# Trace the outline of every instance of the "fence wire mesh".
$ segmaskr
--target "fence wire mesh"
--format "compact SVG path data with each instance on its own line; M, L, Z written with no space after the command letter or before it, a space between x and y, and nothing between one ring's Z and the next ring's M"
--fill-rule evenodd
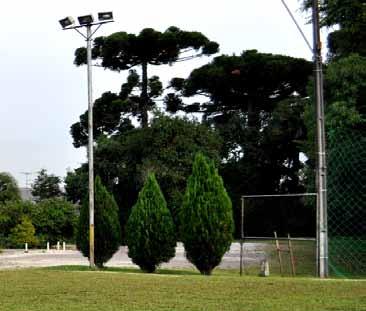
M348 130L329 133L328 140L328 155L327 159L328 165L328 238L329 264L329 270L331 274L339 276L366 276L366 138L364 134L361 130Z
M267 259L269 266L270 274L279 275L287 275L289 276L293 274L288 235L290 236L296 275L316 276L316 196L313 194L301 194L303 195L285 196L287 195L245 196L242 197L243 203L242 209L243 213L242 221L244 241L243 248L243 274L258 274L260 270L260 262ZM278 239L278 246L273 232L276 232Z

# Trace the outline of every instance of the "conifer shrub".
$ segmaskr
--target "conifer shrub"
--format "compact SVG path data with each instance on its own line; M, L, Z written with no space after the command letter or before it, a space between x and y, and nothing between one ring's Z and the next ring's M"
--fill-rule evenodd
M127 223L126 232L126 239L128 247L128 255L132 260L136 264L144 271L150 273L154 272L159 265L164 262L168 262L175 254L176 238L175 229L172 217L154 174L149 174L142 190L140 191L137 202L133 207Z
M100 268L108 261L119 248L121 239L121 231L118 212L118 207L114 198L102 184L101 179L97 176L95 180L94 220L95 230L95 243L94 247L95 265ZM80 213L78 229L76 240L77 248L81 251L84 256L89 258L89 204L88 200L84 200Z
M233 237L234 226L231 201L224 187L222 179L219 175L212 162L199 153L195 157L192 173L188 180L182 207L179 213L180 232L180 236L185 248L187 259L194 264L201 274L210 275L215 267L220 264L223 256L230 247Z

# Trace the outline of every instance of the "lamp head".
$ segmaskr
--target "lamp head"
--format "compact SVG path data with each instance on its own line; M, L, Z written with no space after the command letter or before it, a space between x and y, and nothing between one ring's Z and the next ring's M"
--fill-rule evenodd
M78 19L79 23L81 26L85 25L89 25L93 23L94 21L94 19L92 15L91 14L89 15L79 16Z
M102 12L98 13L98 20L101 21L106 21L113 20L113 14L110 10L110 12Z
M75 22L73 18L71 17L66 17L66 18L59 20L59 22L64 29L68 27L73 25Z

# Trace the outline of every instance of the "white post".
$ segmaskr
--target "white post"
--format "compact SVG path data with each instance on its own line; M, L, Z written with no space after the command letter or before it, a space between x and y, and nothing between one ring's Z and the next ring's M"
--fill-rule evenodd
M46 245L47 251L47 253L50 249L50 245L48 241L47 243L47 247Z
M58 240L57 245L57 251L61 250L60 249L60 242Z
M263 277L268 277L270 273L269 270L269 263L267 259L263 259L260 264L260 273L259 275Z
M25 243L25 253L28 253L28 243Z
M67 243L63 242L63 251L66 251L66 244Z

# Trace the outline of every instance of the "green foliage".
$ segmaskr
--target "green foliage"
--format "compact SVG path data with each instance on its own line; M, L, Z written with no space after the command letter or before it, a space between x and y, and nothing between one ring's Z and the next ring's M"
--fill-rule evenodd
M16 226L21 223L21 222L24 217L31 218L32 213L35 208L34 204L28 201L25 202L21 201L8 201L5 203L0 205L0 236L2 240L1 243L6 243L7 238L10 234L12 229ZM10 246L12 245L7 245Z
M32 186L32 194L36 199L38 201L55 197L59 197L62 193L60 187L61 180L59 177L52 174L47 174L47 171L43 168L39 173L34 182Z
M363 56L366 56L366 6L364 0L325 0L320 2L321 22L322 26L327 27L338 26L337 29L332 31L328 36L328 45L330 58L340 58L345 57L353 53L358 53ZM304 0L304 8L309 10L312 6L312 0Z
M172 79L171 86L177 91L167 99L165 103L176 110L204 112L204 121L217 130L223 140L222 157L223 161L220 171L235 208L235 219L240 220L240 196L244 194L266 194L303 192L303 186L298 176L303 164L299 160L301 146L298 142L305 138L303 115L308 79L312 72L312 66L311 62L301 59L280 55L261 53L255 50L248 50L237 56L222 55L214 58L212 62L192 71L188 79ZM182 104L182 98L203 95L208 99L199 103L186 105ZM240 230L237 222L237 235Z
M88 189L88 164L84 164L78 168L73 171L67 172L67 175L65 179L65 195L67 200L73 203L80 203L82 199L87 195Z
M324 77L325 99L326 104L325 109L325 115L327 139L331 139L335 141L332 137L340 132L365 127L366 113L366 58L355 54L353 54L347 57L332 61L326 68ZM305 109L304 120L306 125L307 135L307 140L304 148L311 167L315 167L315 143L316 127L314 97L311 99ZM309 93L313 94L312 85L309 89ZM340 140L339 144L343 143Z
M100 179L97 175L95 182L94 218L95 232L95 263L97 267L103 267L103 264L109 260L118 249L121 241L121 231L118 216L118 207L113 197L102 184ZM87 200L85 200L82 206L80 213L76 243L78 248L83 254L83 255L89 258L89 205Z
M94 40L93 59L99 59L103 67L118 71L128 69L145 62L156 65L172 63L178 60L184 50L191 48L198 53L191 55L184 55L184 57L192 57L202 55L210 55L217 52L218 48L218 44L208 40L202 33L184 31L176 27L171 26L163 33L150 28L145 28L137 35L124 32L117 32L105 37L99 37ZM75 51L75 64L78 65L86 64L85 48L81 48Z
M0 204L5 202L8 201L14 201L19 200L21 199L19 189L17 184L15 180L11 175L7 173L1 172L0 175Z
M192 173L188 180L187 187L182 207L179 214L180 230L180 235L186 251L187 259L193 263L202 274L210 275L213 269L220 263L223 256L230 247L233 238L232 234L234 228L231 201L225 190L222 179L218 174L212 162L199 153L195 158Z
M215 54L218 50L218 44L210 40L201 33L184 31L172 26L168 28L165 32L160 32L150 28L145 28L137 35L124 32L117 32L105 37L100 37L95 39L92 54L93 58L100 62L100 65L105 68L116 71L131 69L136 66L141 66L141 81L135 70L131 70L127 82L122 85L120 96L112 95L120 99L112 104L122 109L124 114L131 113L136 116L141 122L142 127L148 127L148 112L155 105L154 98L158 97L162 92L162 84L157 76L148 77L148 65L155 65L172 64L178 61L188 60L199 56ZM78 48L75 53L75 58L74 62L77 66L86 64L86 57L85 48ZM73 138L78 138L82 133L86 134L85 129L81 123L75 123L72 128ZM132 94L135 89L139 89L139 94ZM114 117L119 117L117 113Z
M10 238L15 227L19 226L25 218L32 222L32 226L34 226L37 240L44 247L47 241L53 243L64 240L71 241L74 239L75 230L77 219L77 215L75 206L59 198L55 198L51 199L47 199L35 204L28 201L9 201L4 204L0 204L0 243L7 247L18 247L20 243L14 244L14 239Z
M127 236L128 254L132 261L140 267L144 272L154 272L159 265L164 262L168 262L175 254L176 238L173 220L163 195L154 175L151 172L148 176L144 186L139 194L137 202L132 209L131 214L127 223Z
M195 153L202 151L219 164L220 160L220 150L222 141L215 131L200 123L183 118L173 118L157 115L148 128L137 128L108 137L101 137L95 149L95 173L100 176L104 184L117 200L120 210L120 221L123 232L132 207L136 202L138 194L149 172L155 172L158 181L173 217L176 222L176 211L181 205L182 200L186 185L187 179L190 174ZM65 181L66 195L75 202L82 200L87 188L87 166L84 165L73 173L69 174ZM126 235L122 234L122 239Z
M37 235L41 236L45 243L48 241L53 244L59 241L72 241L76 230L77 217L76 208L74 205L60 198L53 198L44 200L37 204L33 210L32 215L32 221L36 229Z
M30 219L26 217L22 217L22 221L11 230L10 239L11 242L13 246L18 247L23 247L26 242L31 247L37 246L38 245L38 241L36 237L35 236L35 229Z

